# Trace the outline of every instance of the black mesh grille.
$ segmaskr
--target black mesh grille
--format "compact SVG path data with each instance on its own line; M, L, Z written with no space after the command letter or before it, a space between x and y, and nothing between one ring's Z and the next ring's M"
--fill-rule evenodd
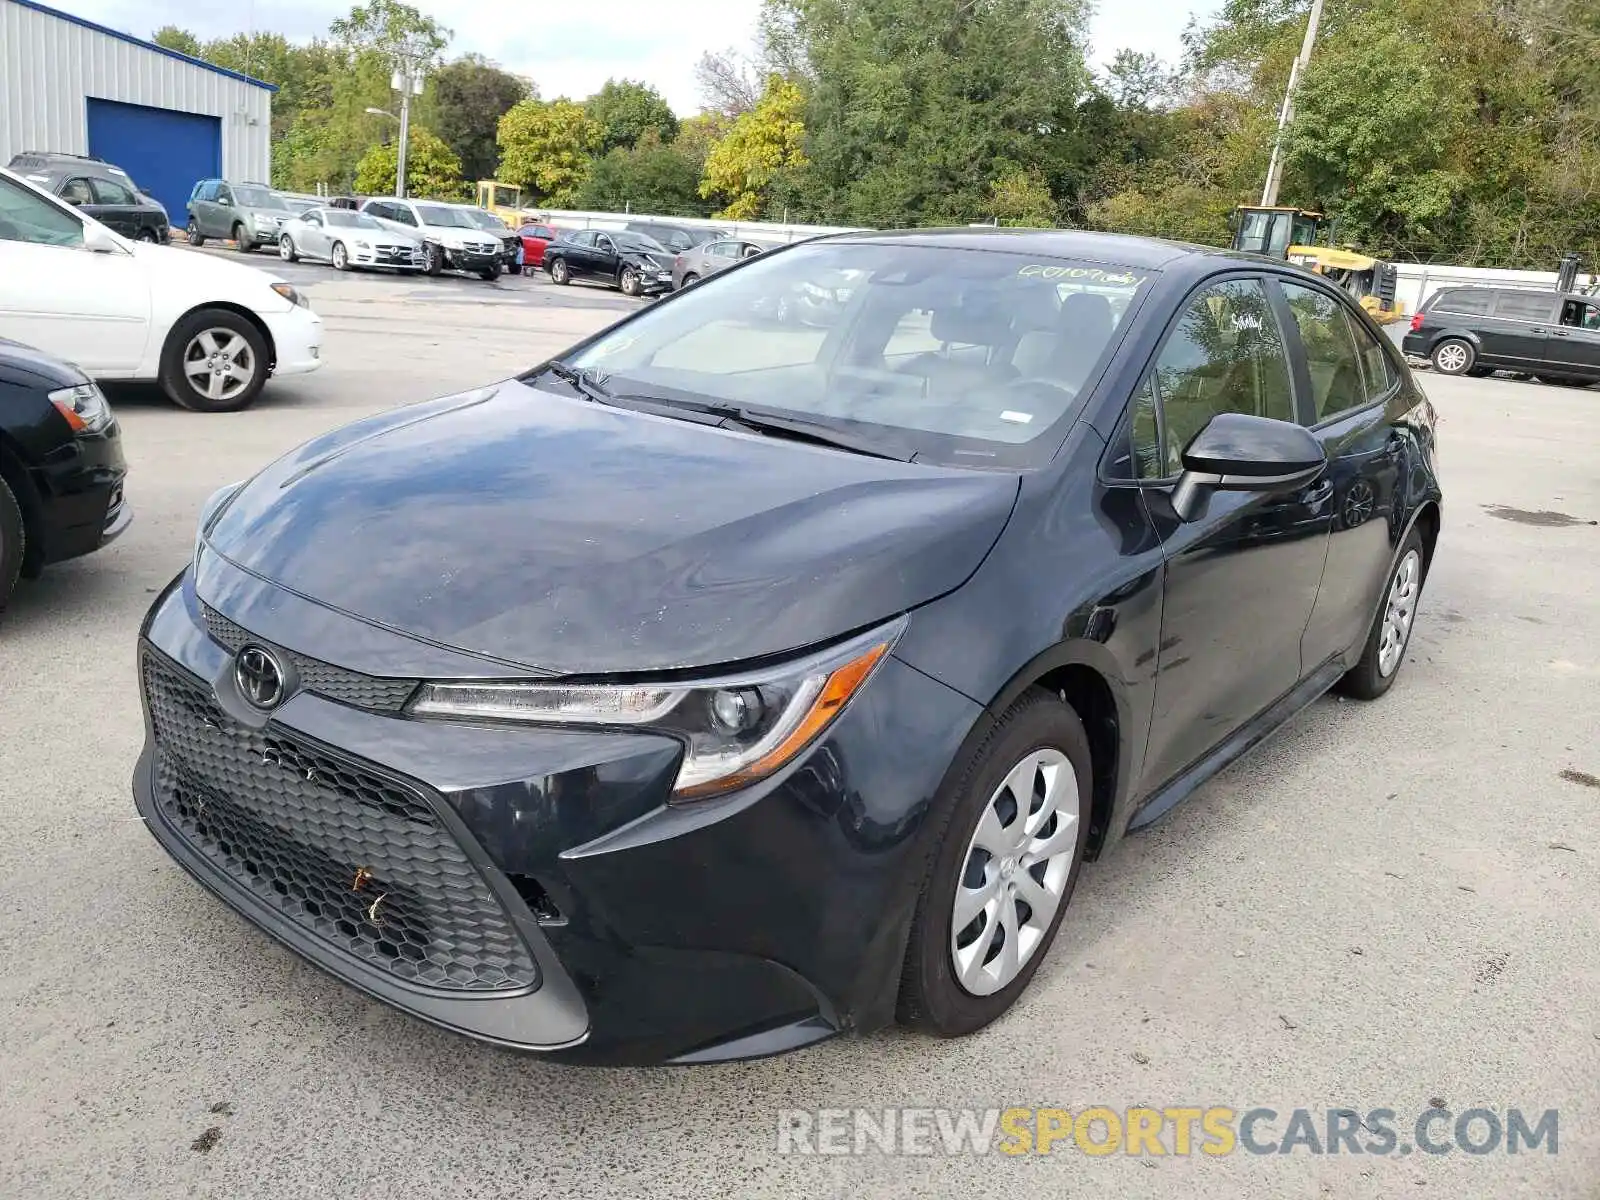
M405 982L441 989L484 991L525 988L537 982L537 970L499 901L422 795L271 729L257 732L230 721L200 682L148 651L141 667L155 735L155 803L170 826L216 870L323 941Z
M290 651L283 651L284 656L292 662L303 689L350 706L378 712L400 712L416 688L419 680L374 677L313 659ZM202 604L202 614L212 638L234 653L254 638L248 632L212 608Z

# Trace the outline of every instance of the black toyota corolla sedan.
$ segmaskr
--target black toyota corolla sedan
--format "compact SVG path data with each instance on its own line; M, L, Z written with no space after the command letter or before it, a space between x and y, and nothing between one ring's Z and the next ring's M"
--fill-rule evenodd
M613 326L513 381L389 412L318 438L207 503L191 565L160 595L142 630L139 659L149 736L133 782L139 811L170 855L249 920L346 982L423 1019L501 1045L593 1062L704 1061L761 1055L896 1021L945 1037L975 1031L1012 1005L1050 950L1083 863L1160 815L1331 687L1367 700L1388 691L1401 666L1441 525L1432 409L1393 348L1342 292L1287 264L1150 241L1071 232L962 231L835 236L759 256ZM780 323L767 298L827 287L827 318Z
M119 428L99 387L75 366L18 343L0 337L0 610L4 609L20 576L35 576L44 566L90 553L118 537L132 521L132 512L122 496L126 471Z

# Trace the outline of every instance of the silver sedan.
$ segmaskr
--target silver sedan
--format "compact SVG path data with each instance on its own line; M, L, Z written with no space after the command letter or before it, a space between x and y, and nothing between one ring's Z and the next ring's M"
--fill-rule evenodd
M283 225L279 240L280 257L286 262L295 262L303 258L327 261L338 271L356 268L382 268L419 272L427 265L423 245L415 238L388 227L367 214L332 208L311 208Z
M673 277L674 290L690 285L700 279L724 269L746 258L754 257L770 247L754 242L731 238L707 242L679 253L674 260Z

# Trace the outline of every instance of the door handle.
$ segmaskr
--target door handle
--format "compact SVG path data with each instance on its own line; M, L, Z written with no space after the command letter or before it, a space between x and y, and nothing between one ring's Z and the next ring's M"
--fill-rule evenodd
M1557 330L1553 331L1553 335L1559 337L1568 337L1570 333L1566 330Z
M1535 326L1530 328L1530 332L1536 334L1546 334L1550 331L1542 327Z

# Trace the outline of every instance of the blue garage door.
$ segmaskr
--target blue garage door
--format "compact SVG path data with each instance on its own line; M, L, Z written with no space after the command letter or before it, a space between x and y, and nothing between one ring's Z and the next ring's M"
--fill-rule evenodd
M87 99L88 153L120 167L164 205L174 227L181 228L186 220L186 204L197 180L221 176L221 125L220 118L92 98Z

